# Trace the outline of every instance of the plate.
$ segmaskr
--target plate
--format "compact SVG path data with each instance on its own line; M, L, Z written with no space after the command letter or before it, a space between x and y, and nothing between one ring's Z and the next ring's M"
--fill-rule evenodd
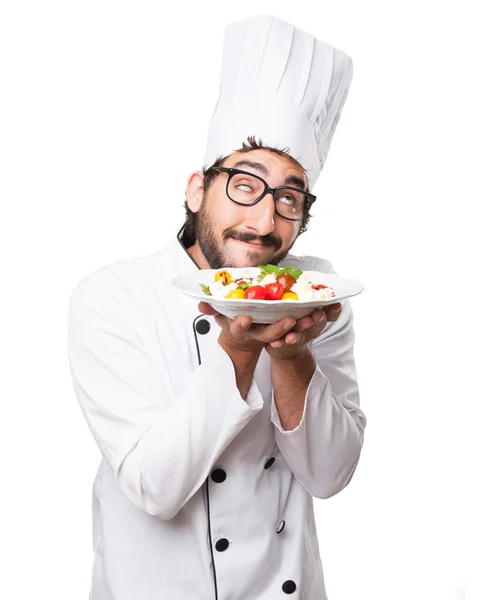
M332 287L336 295L332 298L308 301L292 300L264 300L222 299L208 296L201 290L199 283L209 285L213 282L218 271L227 270L235 280L240 277L255 276L259 274L260 269L256 267L246 268L208 269L200 269L182 274L174 278L172 282L174 287L181 292L200 301L207 302L218 312L232 319L240 315L246 315L252 317L252 322L262 324L269 324L274 323L286 317L292 317L297 320L311 314L320 307L335 303L360 294L365 288L358 280L337 275L318 271L304 271L305 275L316 284L320 283Z

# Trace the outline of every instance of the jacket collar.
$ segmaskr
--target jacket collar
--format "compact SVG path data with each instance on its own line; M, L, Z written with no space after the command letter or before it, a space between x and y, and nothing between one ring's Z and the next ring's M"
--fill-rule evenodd
M171 261L170 265L172 272L180 273L189 271L200 268L188 252L183 240L185 225L183 225L175 237L172 237L169 242L167 247L167 251L170 257L168 260Z

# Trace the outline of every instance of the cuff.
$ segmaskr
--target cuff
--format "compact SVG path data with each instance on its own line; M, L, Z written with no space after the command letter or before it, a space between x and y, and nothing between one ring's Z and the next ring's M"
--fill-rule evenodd
M231 382L231 386L220 386L220 389L228 390L229 401L233 402L237 408L239 406L241 412L246 408L246 415L253 411L257 412L263 408L264 402L263 396L253 376L253 378L245 399L244 400L236 386L236 375L234 365L231 359L227 353L219 344L215 344L206 352L204 352L204 360L201 366L208 365L212 372L217 374L222 373L226 375L228 382Z

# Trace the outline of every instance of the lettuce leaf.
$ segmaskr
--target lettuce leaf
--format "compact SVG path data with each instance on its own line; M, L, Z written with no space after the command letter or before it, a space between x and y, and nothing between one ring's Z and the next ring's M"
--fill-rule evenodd
M291 274L297 279L301 276L303 272L301 269L297 269L292 266L288 266L283 268L280 268L275 265L258 265L261 271L258 277L259 282L270 273L274 273L277 277L283 274Z
M288 266L282 269L281 270L281 274L290 274L294 276L297 280L303 273L302 269L297 268L292 267L294 266Z

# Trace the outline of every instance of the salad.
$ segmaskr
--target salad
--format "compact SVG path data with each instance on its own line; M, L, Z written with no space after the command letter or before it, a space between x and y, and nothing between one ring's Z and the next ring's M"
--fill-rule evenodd
M245 269L245 275L235 280L227 270L219 270L215 275L215 281L208 286L204 284L199 284L205 294L217 298L223 298L253 300L292 300L307 301L331 298L335 296L334 290L328 286L312 282L301 269L297 269L291 266L283 268L268 264L259 266L260 273L254 276Z

